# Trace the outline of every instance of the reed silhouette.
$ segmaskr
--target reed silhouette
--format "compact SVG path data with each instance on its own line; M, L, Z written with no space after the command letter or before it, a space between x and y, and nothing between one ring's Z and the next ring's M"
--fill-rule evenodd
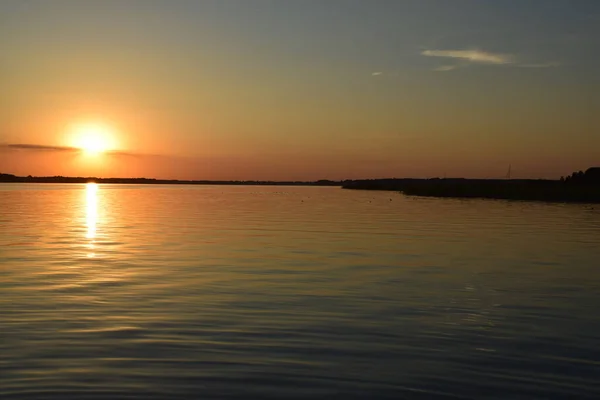
M596 167L584 171L579 171L559 180L509 179L476 179L454 178L410 179L381 179L346 181L343 185L344 189L383 190L399 191L408 195L442 197L504 199L515 200L528 200L543 201L600 203L600 168Z

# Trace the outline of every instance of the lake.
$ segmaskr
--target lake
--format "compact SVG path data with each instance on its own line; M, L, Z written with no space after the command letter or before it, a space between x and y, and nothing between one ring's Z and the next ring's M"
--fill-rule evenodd
M0 186L0 397L4 399L252 399L339 398L343 399L600 398L600 207L588 205L408 197L394 192L351 191L333 187L4 184Z

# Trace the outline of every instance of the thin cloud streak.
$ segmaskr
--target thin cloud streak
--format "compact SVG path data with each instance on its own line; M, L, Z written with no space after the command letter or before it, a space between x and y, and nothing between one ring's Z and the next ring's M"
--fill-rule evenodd
M501 65L514 63L514 56L509 54L492 53L478 50L425 50L420 54L430 57L441 57L458 59L474 63L491 64Z
M34 144L22 144L20 143L14 144L8 143L10 144L0 144L0 151L12 151L10 150L19 151L29 151L33 152L37 151L42 152L57 152L61 153L66 152L83 152L83 150L79 148L66 146L57 146ZM152 154L144 154L132 152L116 150L103 152L105 155L114 156L141 157L139 156L157 156Z
M472 64L477 64L497 66L509 66L523 68L548 68L559 67L561 64L557 62L533 63L527 63L519 62L516 56L510 54L494 53L477 50L423 50L420 55L430 57L434 57L456 59L459 63L451 65L444 65L434 68L433 71L444 72L449 71L468 66Z
M73 152L80 151L80 149L72 147L64 146L54 146L34 144L6 144L1 146L2 147L9 150L13 149L17 150L40 151L44 151L65 152Z
M116 156L135 157L139 157L156 156L160 156L157 154L150 154L130 152L124 151L115 150L113 151L106 151L104 154L112 156Z
M441 72L454 70L460 67L457 65L445 65L443 66L437 67L432 70L436 71L440 71Z

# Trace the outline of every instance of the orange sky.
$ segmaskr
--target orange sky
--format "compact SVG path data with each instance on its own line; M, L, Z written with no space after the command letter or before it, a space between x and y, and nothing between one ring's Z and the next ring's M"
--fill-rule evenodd
M0 46L5 57L0 70L0 172L24 175L83 175L196 179L265 179L282 180L345 179L371 177L438 176L502 177L511 163L514 177L557 177L600 163L599 77L594 66L598 64L600 6L584 2L578 7L531 8L520 2L509 6L469 3L471 8L460 13L446 2L395 2L351 3L291 2L169 3L136 1L84 3L66 0L21 2L8 0L0 5ZM76 124L103 125L111 138L105 146L121 154L90 154L61 148L80 145L68 135ZM538 22L534 29L529 25L533 14Z

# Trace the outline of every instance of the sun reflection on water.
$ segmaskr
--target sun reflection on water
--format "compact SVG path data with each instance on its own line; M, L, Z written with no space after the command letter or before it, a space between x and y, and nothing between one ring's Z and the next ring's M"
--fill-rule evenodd
M88 183L86 186L86 223L87 229L86 238L90 240L89 245L90 253L88 253L88 258L93 258L95 255L93 251L94 249L94 240L96 236L97 223L98 219L98 185L95 183Z

